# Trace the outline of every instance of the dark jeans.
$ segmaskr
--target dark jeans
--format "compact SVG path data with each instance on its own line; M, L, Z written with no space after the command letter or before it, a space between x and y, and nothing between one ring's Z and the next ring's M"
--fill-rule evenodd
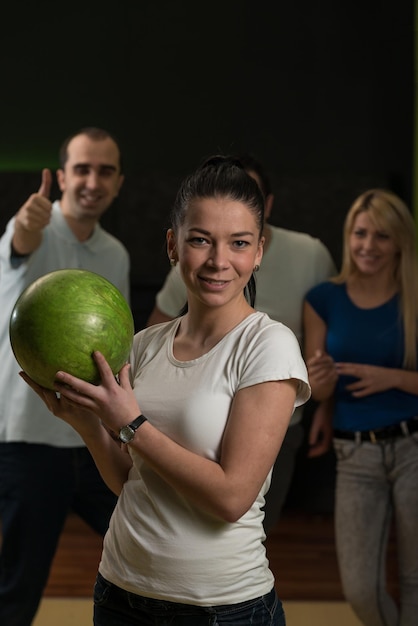
M102 536L106 531L117 498L105 485L98 472L87 448L57 448L45 445L18 443L0 443L0 513L2 541L0 556L0 624L6 626L30 626L38 608L49 574L50 568L67 515L72 509Z
M94 626L101 626L273 626L285 626L285 618L282 605L274 589L264 596L248 601L237 604L203 607L152 599L127 592L105 580L99 573L96 581L94 593Z

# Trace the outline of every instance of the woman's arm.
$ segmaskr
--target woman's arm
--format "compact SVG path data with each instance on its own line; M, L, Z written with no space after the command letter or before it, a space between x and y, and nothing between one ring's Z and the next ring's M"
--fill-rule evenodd
M119 496L133 463L130 456L112 436L101 423L96 414L77 403L68 399L62 393L59 398L56 393L38 385L23 372L19 374L44 402L49 410L56 416L61 418L74 428L80 435L88 448L103 479L107 485L115 494Z
M312 416L308 443L309 443L308 458L314 458L325 454L331 446L333 431L333 422L334 399L330 397L330 399L320 402L316 408Z
M347 363L336 363L335 366L338 374L355 377L359 380L346 386L346 389L351 392L353 396L358 398L395 388L410 394L418 395L418 372L401 369L389 368L365 364Z
M292 414L297 385L296 380L263 383L246 388L238 392L234 399L222 443L222 448L219 463L212 461L183 448L148 424L144 424L145 428L134 441L133 446L156 472L173 487L202 509L227 522L233 522L240 518L251 506L257 496L278 454Z
M222 448L219 462L212 461L186 449L158 430L148 421L142 424L129 445L138 452L145 462L169 484L197 506L220 519L230 522L236 521L250 508L270 470L278 453L293 411L298 381L293 379L253 385L238 392L233 401L222 443ZM129 382L128 365L121 370L118 384L103 356L98 353L95 358L101 374L102 384L95 386L61 372L56 376L60 383L57 388L64 397L97 414L111 431L118 432L121 428L142 413ZM79 431L89 448L95 454L94 438ZM100 446L99 460L103 463L103 446Z
M328 399L333 395L338 376L333 360L325 351L327 327L321 317L317 314L309 303L305 301L303 308L304 348L304 354L308 369L309 376L309 380L312 390L312 395L313 399L320 401Z

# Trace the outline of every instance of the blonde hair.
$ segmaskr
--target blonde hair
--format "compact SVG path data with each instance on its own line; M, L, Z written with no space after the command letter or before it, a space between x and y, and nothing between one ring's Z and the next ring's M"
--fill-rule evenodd
M398 262L395 268L395 280L399 290L402 318L404 329L404 353L403 368L413 370L417 370L418 316L418 266L414 220L410 211L405 203L393 192L383 189L371 189L360 195L351 206L345 220L343 232L343 251L341 272L332 281L336 283L346 282L355 272L355 265L351 256L349 242L355 220L359 213L367 211L368 215L375 225L386 232L394 242L398 250Z

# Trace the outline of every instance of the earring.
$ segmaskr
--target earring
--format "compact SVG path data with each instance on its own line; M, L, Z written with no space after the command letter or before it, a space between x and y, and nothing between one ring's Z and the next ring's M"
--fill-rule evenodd
M175 267L177 262L175 258L171 257L170 259L170 263L171 267Z
M253 269L254 272L258 272L260 268L260 267L257 263L254 267L254 271Z

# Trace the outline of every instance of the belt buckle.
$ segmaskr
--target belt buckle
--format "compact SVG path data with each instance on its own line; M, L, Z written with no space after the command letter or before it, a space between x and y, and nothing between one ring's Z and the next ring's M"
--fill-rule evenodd
M377 442L377 439L374 431L372 430L370 430L369 433L370 441L374 444L378 443Z

